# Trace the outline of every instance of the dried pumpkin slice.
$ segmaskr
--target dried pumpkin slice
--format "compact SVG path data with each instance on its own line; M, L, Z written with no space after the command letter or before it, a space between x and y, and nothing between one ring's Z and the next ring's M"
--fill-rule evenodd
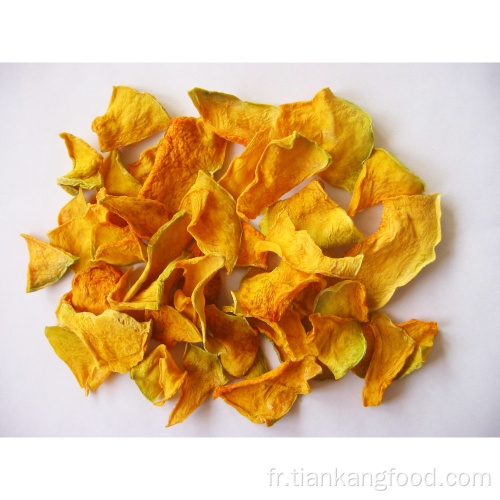
M194 88L187 93L202 117L218 135L232 142L248 145L257 132L274 124L278 115L278 109L274 106L243 101L233 95L213 91L209 91L199 88Z
M242 232L241 239L241 243L236 264L236 267L246 267L251 266L267 270L268 252L261 252L257 250L256 246L258 242L265 240L265 237L249 223L241 221Z
M382 201L384 206L381 224L376 232L367 238L364 242L355 244L345 255L352 256L363 255L363 263L356 277L366 288L368 308L372 311L380 308L388 302L397 288L406 284L418 274L422 268L435 260L435 247L441 239L440 217L441 213L439 194L426 195L400 196Z
M276 368L260 376L215 389L213 398L222 397L226 403L232 406L240 413L253 422L258 424L265 423L268 427L272 425L288 413L299 394L309 394L311 389L307 381L321 372L321 368L312 356L307 356L299 361L287 361Z
M166 129L170 121L169 115L156 98L149 93L139 92L131 87L123 86L114 86L108 108L105 114L94 119L92 129L98 136L100 151L105 152L113 151L121 147L138 142L156 133Z
M356 182L352 198L347 212L350 217L354 217L356 212L375 205L388 198L400 195L411 195L420 194L425 191L425 183L391 154L384 150L379 148L375 148L370 156L364 163L360 174Z
M27 274L27 281L26 292L33 292L55 283L60 279L73 264L79 260L79 257L72 255L62 249L55 246L50 243L39 240L31 236L24 234L20 235L26 240L30 257Z
M142 186L127 170L121 162L118 151L111 151L104 159L101 167L104 189L105 187L107 195L136 197L137 196Z

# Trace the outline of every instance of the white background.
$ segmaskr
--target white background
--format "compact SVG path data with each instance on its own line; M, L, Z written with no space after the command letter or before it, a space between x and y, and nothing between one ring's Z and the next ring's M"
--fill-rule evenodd
M0 66L1 247L0 348L0 435L5 436L176 436L288 437L439 436L498 436L500 432L499 364L500 340L497 324L500 236L499 209L500 69L498 65L460 64L227 64L18 64ZM72 168L60 132L70 132L97 147L97 140L90 128L93 118L105 112L113 85L128 85L157 96L171 116L198 115L186 92L195 86L231 93L247 100L276 104L311 99L320 88L328 86L338 95L358 104L372 116L377 147L388 149L427 183L427 193L442 192L442 241L437 248L437 258L382 309L395 323L414 318L437 322L440 330L425 367L388 388L380 408L364 408L360 399L364 382L351 373L338 382L311 382L312 394L300 396L289 414L271 428L253 424L221 400L208 400L182 424L164 429L175 399L158 408L150 404L127 375L114 375L86 399L68 367L55 354L44 335L44 327L56 324L54 312L60 296L71 288L72 271L57 284L29 295L25 291L28 254L21 232L41 238L57 224L57 212L71 198L54 181ZM376 208L354 219L366 235L375 229L381 210ZM157 137L125 152L125 160L133 161L144 146L154 143ZM330 195L346 209L350 196L329 188ZM269 363L274 367L273 350L265 349ZM235 146L227 154L241 151Z

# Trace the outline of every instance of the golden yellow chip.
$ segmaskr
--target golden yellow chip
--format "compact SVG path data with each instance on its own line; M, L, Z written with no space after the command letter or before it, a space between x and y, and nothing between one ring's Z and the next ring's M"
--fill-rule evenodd
M237 267L249 267L247 266L257 267L263 269L267 269L268 253L267 251L262 252L257 250L256 246L258 242L265 240L265 237L249 223L241 221L242 232L241 239L241 244L239 250L238 258L236 264Z
M168 427L182 422L194 411L202 404L214 389L227 383L227 378L225 377L221 363L218 357L198 347L188 343L186 346L182 361L184 367L188 374L181 387L181 394L179 399L169 418Z
M399 196L383 201L384 210L381 223L377 231L366 239L363 243L356 243L345 255L350 256L364 255L363 262L356 277L366 288L368 309L377 310L388 302L397 288L406 284L417 275L422 268L435 260L435 247L441 239L440 217L441 213L439 194L427 195Z
M77 335L67 329L56 326L45 328L45 334L58 357L66 363L73 373L79 384L85 391L87 397L90 389L95 391L111 373L106 363L96 359L92 353Z
M177 117L171 122L163 140L160 144L157 151L154 165L140 192L141 197L159 201L165 205L172 214L179 210L181 200L196 181L199 170L211 173L216 171L223 166L227 142L219 136L215 135L211 129L207 127L201 118L183 117Z
M307 356L299 361L287 361L276 368L260 376L215 389L213 398L222 397L224 401L232 406L240 413L255 423L260 424L264 422L267 426L271 426L285 415L289 411L299 394L309 394L311 389L307 381L321 372L321 368L316 362L314 356Z
M27 242L30 259L28 267L26 292L33 292L57 282L66 272L68 268L78 261L79 257L70 254L62 249L28 235L20 234Z
M142 151L139 158L136 162L132 163L127 166L127 169L130 173L136 180L142 184L144 184L145 181L153 168L158 148L161 141L159 143Z
M188 212L192 218L187 230L195 239L200 250L206 255L218 255L225 258L225 267L228 273L231 273L237 261L241 242L242 232L240 220L236 212L236 204L232 196L205 172L200 169L196 182L186 194L181 203L180 207Z
M102 156L93 148L83 140L71 134L61 132L60 136L65 142L70 157L73 163L73 168L69 173L57 179L57 184L59 185L69 193L73 195L77 195L79 191L79 187L90 190L99 189L103 186L100 170L102 166L103 160Z
M103 183L104 186L108 195L121 196L127 196L134 197L138 195L142 186L125 168L120 159L118 151L113 151L106 155L101 168Z
M87 202L84 195L82 187L80 187L77 195L61 209L58 215L58 224L60 225L65 223L77 217L84 216L87 209Z
M115 86L113 90L110 102L106 113L102 116L95 118L92 124L92 130L98 135L100 151L104 152L113 151L121 147L138 142L156 133L166 129L170 121L169 115L155 97L148 93L139 92L128 86Z
M209 91L199 88L193 88L188 94L202 117L218 135L232 142L248 145L257 132L274 124L278 115L278 109L274 106L243 101L233 95L213 91Z

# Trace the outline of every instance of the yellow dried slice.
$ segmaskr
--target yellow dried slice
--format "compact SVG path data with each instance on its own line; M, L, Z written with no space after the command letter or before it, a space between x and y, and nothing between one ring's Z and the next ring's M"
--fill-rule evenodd
M360 174L356 182L352 198L347 212L350 217L354 217L356 212L377 204L388 198L400 195L411 195L420 194L425 191L425 183L391 154L384 150L379 148L375 148L370 156L364 163Z
M66 204L60 211L58 215L58 224L60 225L65 223L77 217L84 216L87 209L87 202L84 195L82 187L80 187L77 195L73 197L71 201Z
M155 310L160 308L161 306L158 301L158 282L154 281L150 285L133 296L130 300L126 301L125 298L130 289L129 282L133 268L129 268L125 274L121 278L114 288L107 297L107 300L111 308L117 311L125 311L129 314L140 311L144 316L145 310Z
M241 223L236 211L236 204L232 196L205 172L200 170L196 181L182 200L180 207L188 212L191 216L191 221L188 227L188 231L195 239L200 250L206 255L218 255L225 257L225 266L228 274L232 272L238 258L242 233Z
M57 184L59 185L69 193L73 195L77 195L79 191L79 187L90 190L99 189L103 186L100 170L103 162L102 156L93 148L83 140L69 133L61 133L60 136L65 142L68 153L73 163L73 168L69 173L57 179Z
M267 235L275 223L281 211L285 210L297 231L306 230L317 246L323 250L327 250L347 244L363 241L364 237L354 224L352 220L342 208L329 198L325 191L323 181L314 178L307 186L289 198L279 201L268 208L260 223L260 228L263 234Z
M257 243L265 240L265 237L249 223L241 221L241 225L242 231L241 240L236 267L246 267L251 266L267 270L268 252L258 251L256 247Z
M104 159L101 169L104 186L108 195L134 197L138 195L142 186L125 168L120 159L118 151L111 151Z
M105 363L112 372L125 373L142 360L151 336L151 322L139 323L127 314L108 309L98 316L88 312L78 312L63 298L56 312L59 326L69 329L77 335L92 353L99 363Z
M314 306L314 313L325 314L337 316L343 318L350 318L355 319L360 322L368 322L368 308L366 304L366 291L361 282L349 280L345 280L325 289L320 291L316 298Z
M372 357L365 378L365 386L363 390L363 402L364 406L378 406L381 402L385 391L403 367L407 359L413 352L415 345L415 341L401 328L395 326L389 318L380 312L375 312L371 315L370 324L374 338L374 348Z
M156 133L166 129L170 121L169 115L155 97L148 93L139 92L131 87L123 86L114 86L110 102L106 113L102 116L95 118L92 124L92 129L98 136L100 150L104 152L116 150L120 147L138 142Z
M377 310L388 302L397 288L404 285L417 275L422 268L435 260L435 247L441 239L440 217L441 213L439 194L426 195L400 196L382 201L384 206L381 224L376 232L370 236L362 243L357 243L344 255L349 256L363 255L363 263L356 277L366 288L368 309Z
M214 389L227 383L227 378L225 377L221 363L218 357L198 347L188 343L185 350L182 360L183 365L188 374L181 387L181 394L179 399L169 418L168 427L182 422L194 411L202 404Z
M58 357L66 363L73 373L79 384L85 391L87 397L90 389L95 391L112 372L108 368L106 363L99 362L78 336L69 330L56 326L45 328L45 334Z
M254 180L246 187L237 200L237 209L240 216L246 220L254 219L266 208L277 201L285 194L305 180L326 169L331 161L330 155L315 143L297 132L293 132L290 136L280 140L271 141L265 149L256 167Z
M366 348L366 341L364 337L359 322L353 319L341 318L332 315L314 314L309 317L313 327L312 331L308 333L307 342L313 354L323 363L329 368L337 380L344 376L347 372L359 363L365 354Z
M143 184L152 170L155 160L160 141L159 143L142 151L137 161L128 165L127 169L134 178L139 182Z
M278 216L275 223L267 235L265 242L261 242L256 245L257 251L271 251L278 254L285 261L300 271L311 274L320 274L331 277L350 278L355 277L360 268L364 256L360 255L355 257L333 258L325 256L305 229L297 232L286 211L282 210Z
M156 281L157 285L157 302L159 307L169 303L170 299L170 295L173 288L181 278L183 273L182 269L176 267L177 262L187 260L192 257L189 251L183 251L180 256L170 262L165 269L160 275Z
M213 91L209 91L199 88L193 88L188 94L202 117L213 129L218 135L232 142L248 145L256 133L262 129L273 126L278 115L278 109L274 106L243 101L233 95Z
M370 116L355 104L334 95L328 87L319 91L312 100L280 105L276 127L282 137L296 131L314 141L331 155L332 162L328 169L323 171L318 175L333 186L345 189L352 194L357 177L361 170L362 163L370 156L374 142L374 138Z
M220 356L222 365L230 375L239 378L246 374L254 362L260 345L260 339L257 331L253 329L245 318L223 313L214 305L205 307L206 321L214 339L225 347L224 352ZM213 352L210 348L209 338L207 335L207 350Z
M159 201L165 205L172 214L179 210L181 200L196 181L199 170L211 173L216 171L223 166L227 142L216 134L205 124L201 118L185 117L177 117L171 122L163 140L160 144L157 151L154 165L140 192L141 197Z
M413 372L421 367L426 360L426 358L433 345L434 338L438 331L437 324L434 322L426 322L413 319L403 323L394 325L404 330L416 343L414 351L407 359L397 378L400 378Z
M294 268L282 260L279 265L272 272L261 272L242 280L239 290L231 292L234 302L234 314L245 316L250 316L275 322L279 320L297 294L311 283L317 283L319 288L325 288L326 282L321 276L305 273Z
M221 396L224 401L232 406L240 413L255 423L259 424L264 423L268 426L272 425L288 413L299 394L309 394L311 389L307 381L321 372L321 368L316 362L313 356L307 356L299 361L287 361L276 368L258 377L217 388L214 393L214 399Z

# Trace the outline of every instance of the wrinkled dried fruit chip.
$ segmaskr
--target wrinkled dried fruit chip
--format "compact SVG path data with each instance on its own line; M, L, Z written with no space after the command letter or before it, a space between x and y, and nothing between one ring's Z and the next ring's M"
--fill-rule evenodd
M69 155L73 162L73 169L67 174L57 179L57 184L59 185L69 193L77 196L79 187L90 190L99 189L103 186L100 170L102 166L103 160L102 156L93 148L83 140L71 134L61 132L60 136L65 142Z
M278 109L274 106L243 101L233 95L210 91L199 88L193 88L188 94L202 117L218 135L232 142L248 145L257 132L275 124L278 114Z
M267 426L271 426L285 415L289 411L299 394L309 394L311 389L307 381L321 372L321 368L316 362L313 356L307 356L298 362L287 361L276 368L260 376L216 389L213 398L222 397L224 401L232 406L240 413L255 423L260 424L264 422Z
M196 181L199 170L211 173L216 171L223 166L227 142L213 133L211 129L207 127L201 118L183 117L177 117L170 123L163 140L160 144L157 151L154 165L140 192L140 197L161 201L173 214L179 210L181 200Z
M182 360L183 365L188 374L181 387L181 394L179 399L169 418L168 427L182 422L203 403L213 390L220 386L225 385L228 381L223 372L222 366L218 357L194 345L188 343L185 350Z
M370 236L362 243L355 244L345 255L350 256L363 255L363 262L356 277L366 288L368 309L373 310L379 309L388 302L397 288L406 284L418 274L422 268L435 260L435 247L441 239L440 217L441 213L439 194L427 195L400 196L385 200L381 224L376 232Z
M166 129L170 121L169 115L155 97L148 93L139 92L128 86L115 86L113 90L110 103L106 112L103 116L95 118L92 124L92 129L98 136L100 150L104 152L113 151L121 147L138 142L156 133Z
M356 182L352 198L349 206L348 213L350 217L354 217L356 212L375 205L380 202L388 198L400 195L411 195L420 194L425 191L425 183L386 150L375 148L370 156L364 163L360 174Z
M104 188L106 189L107 194L117 196L128 196L133 197L138 195L142 186L126 169L121 162L118 151L113 151L106 155L101 168Z
M45 334L51 345L58 356L66 363L73 373L79 384L85 391L87 397L90 388L94 392L111 373L105 362L98 361L80 338L74 333L64 328L56 326L45 328Z
M26 292L33 292L57 282L66 272L68 268L78 261L78 257L74 256L67 252L47 242L44 242L28 235L20 234L27 242L30 259L28 267Z

